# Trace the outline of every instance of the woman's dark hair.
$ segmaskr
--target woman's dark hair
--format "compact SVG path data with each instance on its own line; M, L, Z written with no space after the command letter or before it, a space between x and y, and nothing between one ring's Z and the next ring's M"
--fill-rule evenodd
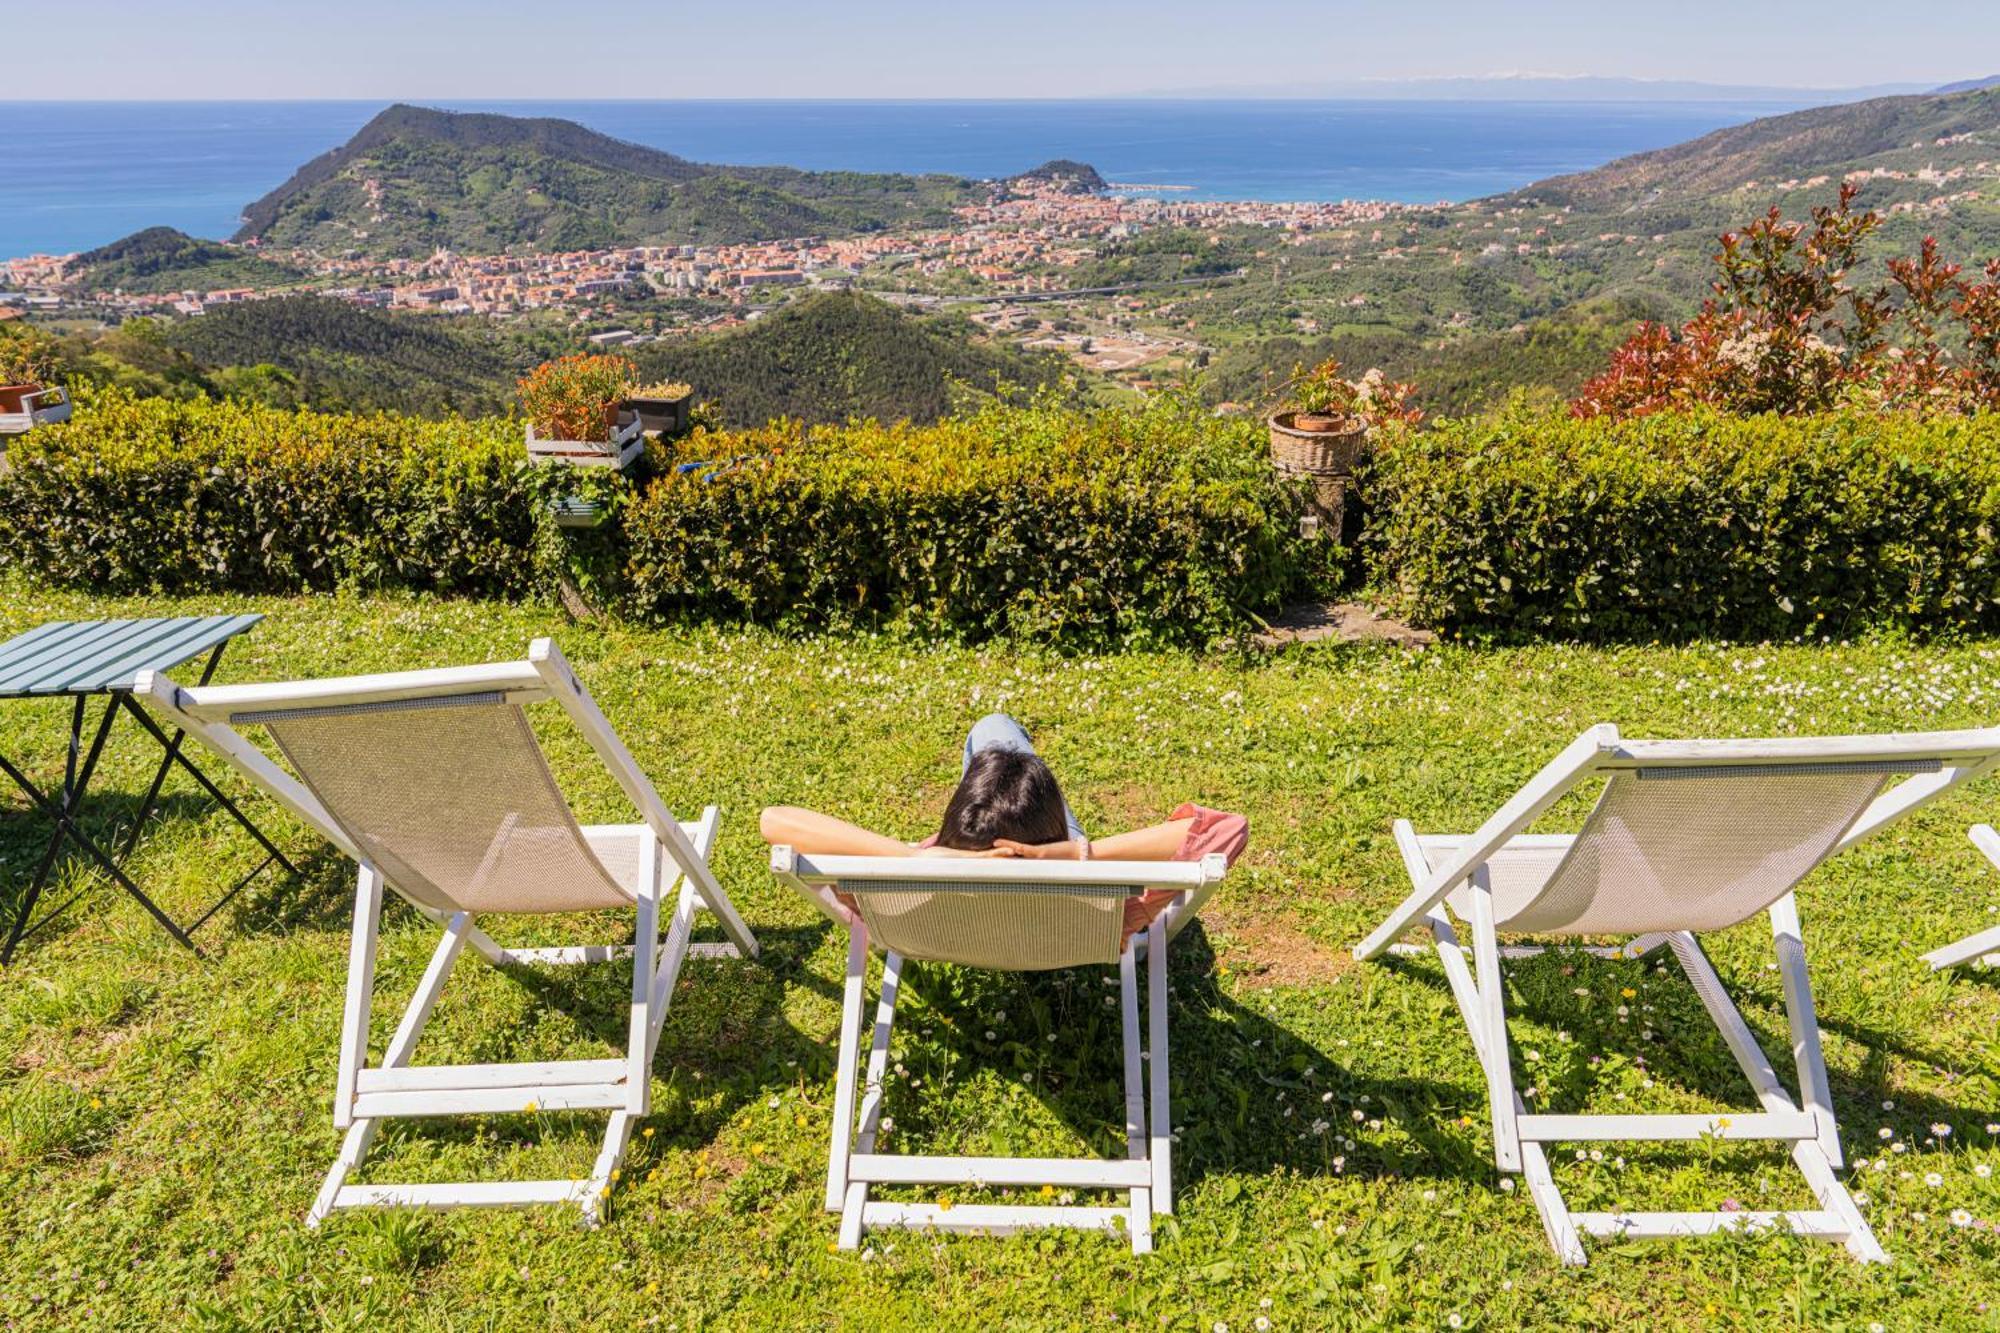
M989 748L974 753L946 810L936 845L961 851L988 851L1001 837L1031 845L1065 841L1070 836L1063 799L1056 781L1048 766L1036 755L1011 749Z

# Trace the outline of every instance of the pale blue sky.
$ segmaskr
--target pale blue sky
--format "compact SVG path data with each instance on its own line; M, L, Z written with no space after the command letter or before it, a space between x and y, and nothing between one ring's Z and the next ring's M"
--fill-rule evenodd
M273 0L188 3L177 0L0 0L5 31L42 37L8 56L0 98L277 98L446 99L750 97L1084 97L1165 91L1315 84L1336 79L1528 72L1613 75L1818 88L1949 80L2000 73L2000 0L1729 0L1142 0L740 0L728 4L667 0Z

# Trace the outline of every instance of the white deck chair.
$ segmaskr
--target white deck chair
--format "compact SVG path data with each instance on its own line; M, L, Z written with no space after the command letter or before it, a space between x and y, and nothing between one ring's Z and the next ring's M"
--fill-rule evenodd
M1922 956L1935 971L1974 962L1981 967L2000 967L2000 925L1990 929L1973 934ZM1969 838L1996 868L2000 870L2000 834L1989 824L1978 824L1969 829Z
M1152 1251L1152 1215L1172 1212L1166 965L1168 942L1198 911L1225 874L1225 857L1213 853L1199 862L1084 862L912 857L807 856L782 845L772 850L772 870L850 931L826 1208L841 1215L839 1247L854 1250L868 1227L898 1226L1002 1234L1047 1225L1127 1231L1135 1254ZM1028 971L1115 963L1120 971L1127 1151L1126 1160L895 1155L875 1151L902 964L906 958L1007 971ZM914 1204L869 1200L870 1187L877 1184L1039 1187L1127 1192L1128 1206ZM885 950L883 979L866 1069L858 1133L855 1118L867 951L871 941ZM1179 889L1182 895L1126 947L1120 948L1125 900L1149 889ZM1148 1036L1142 1057L1136 955L1143 940L1148 957ZM854 897L858 914L839 901L835 891Z
M1401 820L1394 831L1414 889L1401 906L1354 951L1364 961L1384 953L1414 924L1427 924L1485 1072L1499 1169L1524 1174L1553 1247L1567 1265L1587 1262L1578 1234L1636 1238L1711 1233L1728 1227L1785 1225L1795 1233L1840 1240L1863 1261L1887 1258L1835 1173L1842 1158L1792 890L1813 867L1944 792L1991 769L2000 757L2000 730L1810 739L1624 742L1608 724L1586 731L1471 836L1422 836ZM1499 930L1543 936L1634 936L1627 946L1597 952L1633 958L1663 943L1671 947L1762 1104L1759 1113L1724 1115L1568 1115L1529 1113L1512 1080L1500 959L1539 951L1498 947ZM1820 1207L1805 1212L1570 1213L1552 1177L1543 1145L1554 1142L1708 1139L1785 1141ZM1801 1092L1797 1102L1787 1093L1695 938L1765 912L1771 917ZM1571 789L1596 780L1606 785L1577 835L1532 835L1522 832ZM1443 909L1470 923L1476 981Z
M345 1140L306 1221L314 1227L336 1208L574 1205L595 1225L634 1121L649 1111L650 1067L678 972L686 956L755 956L758 944L708 869L718 811L677 823L551 641L535 640L526 661L291 683L185 688L159 673L139 677L136 695L231 763L358 863L359 876L334 1112ZM619 1058L518 1064L413 1065L411 1057L446 979L467 943L492 963L569 964L633 957L629 1041ZM600 1109L613 1113L588 1180L374 1185L346 1183L387 1118L518 1112ZM445 927L442 937L379 1066L366 1067L375 960L384 884ZM552 698L570 716L643 818L639 824L579 827L534 737L523 706ZM505 950L473 924L476 913L531 914L632 908L637 912L636 945ZM702 906L717 914L732 945L690 945L694 916ZM263 726L299 774L296 780L236 729ZM660 910L668 901L673 911L662 941ZM678 898L667 899L661 889L677 879Z

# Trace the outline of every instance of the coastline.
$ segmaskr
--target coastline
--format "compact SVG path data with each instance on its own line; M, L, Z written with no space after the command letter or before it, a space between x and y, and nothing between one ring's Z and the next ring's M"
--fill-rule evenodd
M1479 198L1750 119L1768 108L1728 105L1361 101L781 102L766 101L470 102L445 99L440 107L571 118L605 134L705 162L993 179L1059 156L1086 162L1139 192L1228 202L1313 203L1365 200L1412 204ZM243 208L308 161L348 139L383 102L4 102L14 161L8 211L0 217L0 254L77 253L158 224L211 240L229 237ZM1184 188L1144 184L1148 177Z

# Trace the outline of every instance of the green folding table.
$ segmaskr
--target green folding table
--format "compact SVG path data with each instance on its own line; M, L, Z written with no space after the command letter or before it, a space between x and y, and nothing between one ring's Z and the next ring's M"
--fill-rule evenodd
M0 768L55 827L20 901L0 957L0 966L10 963L21 941L73 903L83 888L31 925L33 912L67 844L73 844L136 900L181 944L200 953L190 936L273 861L295 874L297 870L278 848L183 752L184 733L177 729L170 737L131 694L140 672L166 670L208 653L200 682L209 682L229 641L252 627L263 617L247 615L50 622L0 644L0 701L57 698L72 699L67 755L60 794L42 791L9 757L0 753ZM266 859L186 927L176 922L122 869L157 802L166 778L176 765L185 771L247 831L267 853ZM122 713L130 715L161 748L163 756L119 855L115 858L82 828L79 817L83 800L115 720ZM87 752L83 744L88 700L101 695L106 699Z

